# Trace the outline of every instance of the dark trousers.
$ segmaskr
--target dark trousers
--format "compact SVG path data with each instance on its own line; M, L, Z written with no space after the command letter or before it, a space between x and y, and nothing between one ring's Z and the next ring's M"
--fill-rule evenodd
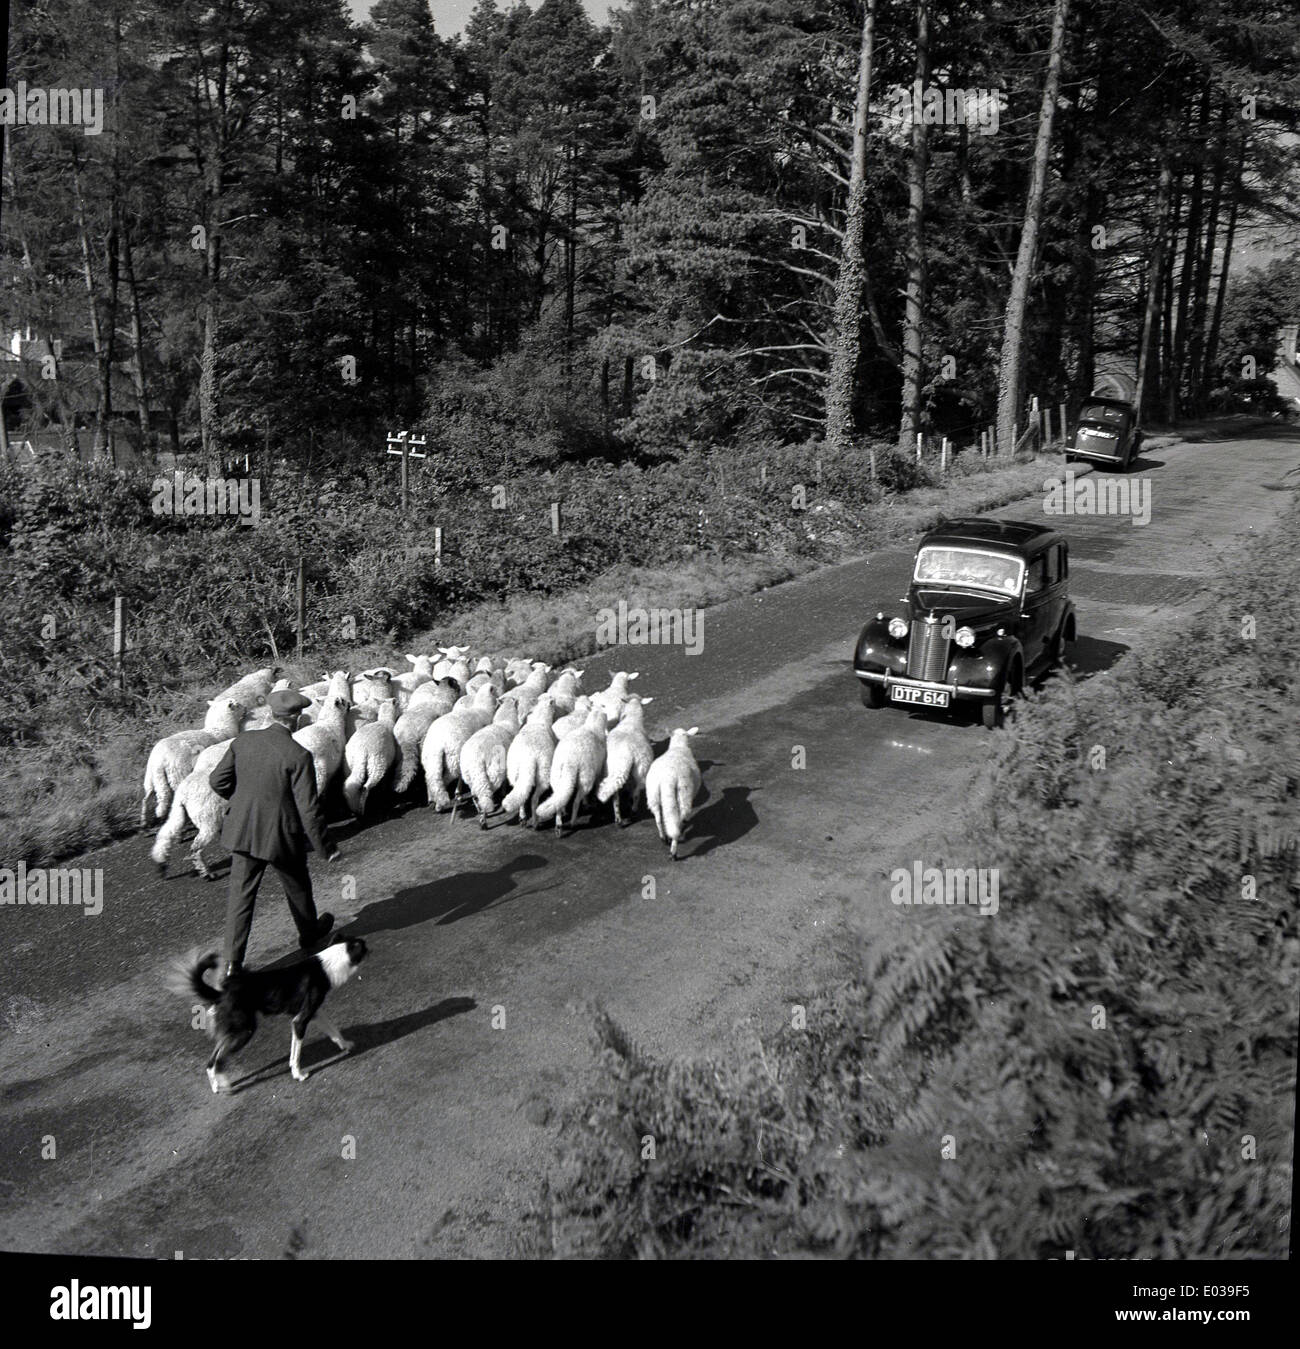
M270 863L236 851L232 855L224 943L224 964L242 963L250 935L257 892L267 865L272 866L280 878L299 936L300 944L307 944L314 935L318 920L306 857L291 862Z

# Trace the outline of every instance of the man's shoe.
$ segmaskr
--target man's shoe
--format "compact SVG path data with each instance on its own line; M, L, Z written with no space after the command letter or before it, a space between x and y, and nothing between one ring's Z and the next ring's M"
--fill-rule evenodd
M300 948L306 951L310 951L321 943L332 931L334 924L333 915L327 912L319 916L315 931L305 939L300 941Z

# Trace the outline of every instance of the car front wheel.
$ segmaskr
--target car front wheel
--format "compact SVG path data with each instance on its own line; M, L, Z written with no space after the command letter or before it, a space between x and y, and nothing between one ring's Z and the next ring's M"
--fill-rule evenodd
M1023 692L1024 679L1023 668L1018 662L1013 666L1006 680L996 696L981 705L981 718L983 726L987 729L996 729L1002 726L1014 708L1014 698Z
M860 688L860 698L864 707L875 710L882 708L885 704L885 694L883 688L875 684L863 684Z

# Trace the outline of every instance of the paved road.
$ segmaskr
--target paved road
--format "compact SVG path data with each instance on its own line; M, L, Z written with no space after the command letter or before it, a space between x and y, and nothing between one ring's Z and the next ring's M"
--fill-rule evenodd
M862 618L903 594L911 549L894 549L707 611L703 655L656 647L621 652L618 664L640 669L655 732L696 723L710 797L675 868L646 818L620 833L602 821L561 840L504 826L485 832L417 807L361 830L343 825L344 863L316 871L322 901L372 946L372 957L330 1008L358 1049L342 1058L322 1036L310 1041L303 1063L318 1070L302 1085L287 1076L287 1027L273 1021L241 1056L247 1084L229 1096L213 1097L202 1070L207 1043L159 981L168 957L218 937L225 889L179 873L159 883L141 837L80 859L104 870L105 910L95 919L74 910L0 909L7 957L0 990L0 1248L170 1257L385 1256L508 1253L516 1249L518 1205L554 1154L554 1107L590 1067L581 1001L600 1000L652 1051L696 1053L714 1046L742 1017L775 1028L843 943L847 917L869 933L882 914L880 876L959 814L990 748L991 734L927 714L862 710L845 661ZM1187 614L1235 544L1269 528L1291 494L1268 488L1300 462L1300 436L1279 426L1244 438L1151 450L1138 475L1152 490L1152 522L1139 528L1123 517L1066 519L1082 633L1075 664L1091 677ZM270 881L257 916L250 959L271 960L292 947L288 913ZM1043 519L1037 496L994 514ZM807 768L792 768L795 746L804 746Z

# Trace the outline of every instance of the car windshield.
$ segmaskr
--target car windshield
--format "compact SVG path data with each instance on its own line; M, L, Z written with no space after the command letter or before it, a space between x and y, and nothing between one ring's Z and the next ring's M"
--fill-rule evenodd
M968 549L945 547L923 547L918 553L914 577L915 582L930 585L968 587L1009 595L1018 593L1023 571L1023 561L1017 557Z
M1123 409L1101 405L1091 405L1083 409L1080 420L1101 422L1113 425L1122 425L1126 414Z

